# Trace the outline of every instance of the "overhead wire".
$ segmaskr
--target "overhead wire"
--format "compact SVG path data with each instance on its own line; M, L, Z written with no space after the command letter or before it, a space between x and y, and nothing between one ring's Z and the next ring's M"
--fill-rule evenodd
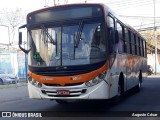
M117 10L122 9L131 8L139 6L143 6L151 4L153 4L153 1L149 0L140 0L142 1L136 0L129 1L127 0L123 0L123 2L118 2L114 3L112 2L107 4L114 8L116 8L116 10L119 9ZM160 2L159 0L158 0L155 2L158 3ZM128 2L125 2L126 1Z

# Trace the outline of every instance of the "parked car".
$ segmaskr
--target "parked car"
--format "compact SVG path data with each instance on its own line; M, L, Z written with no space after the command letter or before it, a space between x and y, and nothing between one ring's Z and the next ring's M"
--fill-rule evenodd
M16 84L14 83L18 82L18 80L16 76L12 74L8 74L1 71L0 72L0 85L7 84Z

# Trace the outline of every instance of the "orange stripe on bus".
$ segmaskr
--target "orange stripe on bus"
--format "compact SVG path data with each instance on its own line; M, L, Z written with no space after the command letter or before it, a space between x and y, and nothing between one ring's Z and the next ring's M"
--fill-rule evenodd
M77 83L86 82L93 79L99 75L99 74L103 72L107 69L108 69L109 66L107 62L105 65L100 68L89 73L77 75L71 76L43 76L35 74L30 71L29 70L28 75L32 77L35 80L41 83L56 84L60 84L62 86L66 85L64 84Z

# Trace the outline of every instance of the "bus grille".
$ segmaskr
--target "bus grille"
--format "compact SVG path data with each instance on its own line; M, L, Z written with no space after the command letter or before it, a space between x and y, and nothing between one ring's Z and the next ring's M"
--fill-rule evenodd
M42 93L48 95L50 97L77 97L85 93L86 93L86 89L73 89L69 90L70 94L68 95L58 95L56 91L57 90L47 90L43 89L45 90L41 90Z
M82 85L84 83L82 82L80 83L72 83L66 84L63 86L71 86ZM59 84L51 84L43 83L44 85L49 86L62 86Z

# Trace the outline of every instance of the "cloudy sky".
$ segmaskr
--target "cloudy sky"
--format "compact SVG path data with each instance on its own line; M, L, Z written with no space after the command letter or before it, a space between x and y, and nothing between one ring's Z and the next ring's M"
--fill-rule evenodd
M129 16L144 16L153 17L153 13L154 9L153 2L154 0L87 0L87 2L99 2L108 4L110 8L118 14L120 15ZM2 0L0 2L0 8L3 9L3 8L12 9L21 8L25 14L26 14L31 11L42 8L45 6L45 3L51 6L54 4L53 0ZM155 0L156 3L156 11L157 11L156 15L157 17L160 16L159 11L158 13L160 6L160 0ZM85 0L68 0L68 3L78 3L83 2L83 4ZM60 5L61 4L63 4L65 0L59 0Z
M87 0L87 2L91 2L96 3L94 2L106 3L113 11L119 15L125 16L123 18L132 26L138 26L138 27L144 24L153 23L154 9L154 0ZM25 15L30 12L41 8L44 8L45 4L49 5L47 6L53 6L54 4L53 0L4 0L0 0L0 9L3 9L14 10L17 8L21 8L24 14ZM160 13L159 14L160 8L160 0L155 0L156 6L155 8L156 12L156 17L159 17L159 18L156 19L157 23L160 21ZM85 0L68 0L68 3L84 3ZM62 4L63 4L65 0L59 0L59 3ZM8 34L7 32L4 33ZM139 17L136 16L141 16ZM129 17L126 17L127 16Z
M149 16L152 15L153 11L153 2L154 0L87 0L87 2L97 2L97 1L102 3L106 3L115 11L124 15L145 15ZM6 8L10 9L21 8L25 11L30 11L35 10L41 8L43 8L45 5L45 1L50 6L52 6L54 2L53 2L54 0L6 0L2 1L2 0L0 2L0 8ZM68 0L68 3L78 3L83 2L86 0ZM156 3L156 9L158 12L158 9L160 5L160 0L155 0ZM65 0L59 0L59 2L61 4L63 4ZM57 2L58 0L56 0Z

